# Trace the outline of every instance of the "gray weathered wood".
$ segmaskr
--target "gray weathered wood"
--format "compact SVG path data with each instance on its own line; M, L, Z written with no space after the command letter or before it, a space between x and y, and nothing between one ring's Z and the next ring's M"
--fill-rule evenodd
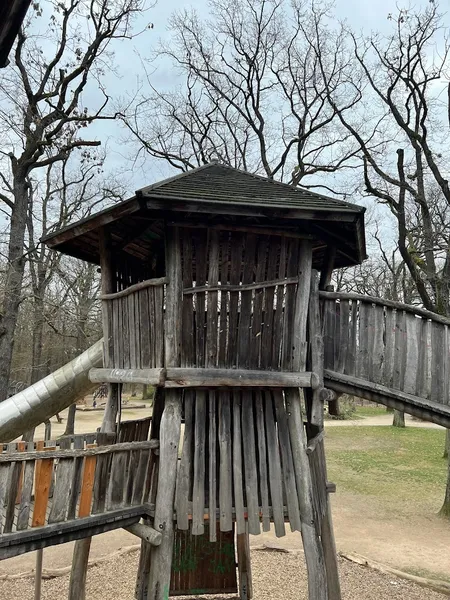
M406 345L405 370L404 384L402 390L413 395L416 393L416 384L418 365L419 352L418 343L418 328L421 324L421 319L419 319L413 315L407 313L405 316L405 322L406 338L404 342Z
M138 537L148 543L154 546L158 546L161 544L162 534L151 527L142 523L136 523L124 528L129 532Z
M192 535L202 535L204 531L205 497L205 473L206 419L206 391L197 391L195 405L195 421L194 444L194 467L193 490Z
M245 484L247 504L248 524L249 532L254 535L260 534L260 518L259 520L260 509L258 499L258 485L257 468L256 449L253 408L252 392L245 389L242 393L242 423L244 459Z
M54 523L64 521L66 517L68 505L68 501L70 496L74 470L74 462L72 458L67 458L63 459L60 459L56 468L56 477L51 508L48 519L48 523Z
M287 418L282 392L276 390L273 392L277 423L282 465L282 471L286 496L290 525L292 531L301 531L301 525L298 496L296 486L296 478L294 468Z
M263 531L270 531L269 487L268 480L268 463L266 445L266 439L264 417L264 404L262 392L258 390L254 392L255 396L254 405L256 421L257 442L259 466L259 484L261 496L262 519Z
M219 452L220 459L219 466L219 495L220 527L221 531L231 531L232 527L232 477L231 460L232 456L231 435L231 417L230 396L230 392L219 392L219 426L218 430Z
M99 383L109 382L112 383L130 383L154 385L162 385L164 381L164 369L160 368L146 369L120 369L94 368L89 371L89 377L92 382Z
M184 406L185 422L182 452L178 470L177 478L175 502L177 521L177 527L181 530L187 530L189 527L189 510L188 506L191 489L191 469L193 461L194 425L194 406L195 392L191 390L187 390L184 395Z
M217 537L217 529L216 525L217 515L217 465L216 454L217 434L216 411L216 393L213 391L209 391L208 403L209 425L208 450L208 462L209 484L209 533L211 542L215 542Z
M149 287L162 286L168 282L168 280L165 276L161 278L157 278L146 280L130 286L125 289L118 292L112 293L104 293L100 296L102 300L112 300L125 297L136 292L149 288Z
M237 535L244 534L246 530L244 510L243 477L242 441L241 418L241 393L238 391L232 391L233 401L233 460L234 502L236 518Z
M88 562L92 537L88 537L87 538L77 541L74 548L69 586L68 600L85 600L86 596L86 581Z
M265 402L265 418L267 442L268 462L270 491L275 532L277 537L281 537L285 535L284 513L282 487L282 480L281 463L279 451L279 446L277 438L272 397L272 393L268 391L263 393Z
M32 494L34 479L35 461L31 460L26 462L24 467L24 471L22 489L16 527L17 531L20 531L28 528L29 524L31 506L32 502Z
M165 388L190 387L293 387L317 387L318 383L317 378L310 372L299 372L261 371L241 369L197 368L172 368L168 367L166 370Z

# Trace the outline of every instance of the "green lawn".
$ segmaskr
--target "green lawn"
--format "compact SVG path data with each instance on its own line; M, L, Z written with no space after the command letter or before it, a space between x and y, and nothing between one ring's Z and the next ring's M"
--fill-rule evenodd
M355 414L357 417L370 417L374 416L385 415L387 411L385 407L381 407L374 405L370 406L357 406Z
M421 513L435 513L439 510L444 496L447 468L446 460L442 458L444 445L445 431L436 429L410 428L400 429L389 426L363 427L327 427L326 436L326 447L329 479L337 484L339 490L360 494L375 499L383 510L407 514L417 511Z

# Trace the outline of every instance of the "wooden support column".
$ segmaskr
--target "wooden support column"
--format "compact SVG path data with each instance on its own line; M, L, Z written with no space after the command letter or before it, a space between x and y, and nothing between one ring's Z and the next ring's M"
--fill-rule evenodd
M92 538L88 537L75 542L68 596L69 600L85 600L85 593L86 577L89 555ZM111 236L105 227L100 230L99 237L101 276L101 288L102 294L115 292L115 276L111 244ZM112 434L116 433L116 419L120 401L120 384L108 384L108 399L101 427L101 433ZM113 341L112 320L108 313L105 301L102 301L102 322L104 337L104 366L113 367Z
M148 600L167 600L169 596L174 536L174 503L179 443L181 427L181 390L165 390L165 404L160 427L160 465L153 527L162 534L161 545L152 548L149 581ZM179 367L181 358L182 298L181 250L178 227L166 227L166 273L168 280L166 291L165 332L165 363L167 367Z
M319 536L314 517L313 504L313 490L308 457L306 451L307 442L303 422L300 393L298 389L291 388L285 390L285 396L290 438L301 520L301 531L307 567L308 577L309 600L328 600L327 583L322 545ZM295 371L304 371L306 367L306 330L311 278L312 256L312 244L307 241L302 241L300 247L299 274L299 280L295 302L294 324L295 328L293 366Z
M116 281L114 267L111 236L109 230L104 227L99 232L100 268L101 266L101 291L102 295L114 293L116 290ZM120 332L114 332L112 326L112 315L109 314L107 301L102 300L102 323L104 338L104 367L111 368L114 366L114 335L118 335ZM101 431L107 433L115 432L117 414L119 409L120 397L120 385L115 383L113 384L108 384L108 397L104 416Z
M239 592L240 600L249 600L253 598L252 576L250 554L250 548L248 526L248 521L246 521L246 529L245 533L237 534L236 538L237 542L237 555L239 579Z

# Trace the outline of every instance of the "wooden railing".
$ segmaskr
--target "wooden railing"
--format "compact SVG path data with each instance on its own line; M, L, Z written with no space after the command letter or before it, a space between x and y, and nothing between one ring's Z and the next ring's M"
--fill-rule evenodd
M0 558L2 554L2 547L9 544L11 538L19 538L19 534L35 528L43 528L56 524L83 519L102 513L109 513L129 507L138 507L147 501L149 489L149 465L152 449L158 447L158 440L89 447L82 449L58 450L49 446L37 451L32 443L30 453L25 442L14 444L5 452L0 453Z
M323 315L324 357L325 370L376 384L443 405L450 404L450 336L449 332L450 320L426 310L391 301L348 293L321 292Z
M129 369L154 368L163 367L164 335L164 286L166 282L165 278L147 280L129 287L122 291L102 296L102 301L106 303L107 321L107 330L104 343L108 345L109 367Z

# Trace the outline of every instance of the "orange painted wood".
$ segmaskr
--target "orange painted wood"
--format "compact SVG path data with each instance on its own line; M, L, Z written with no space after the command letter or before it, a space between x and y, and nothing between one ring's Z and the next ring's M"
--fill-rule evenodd
M89 516L91 512L91 507L94 483L96 462L97 458L96 456L85 457L79 505L79 510L78 515L80 518ZM97 447L94 443L93 445L87 445L87 447Z
M36 487L39 475L39 471L41 462L39 459L37 462L36 460L35 471L35 489ZM42 440L40 440L36 442L36 451L43 451L45 446L45 442Z
M36 469L38 472L36 477L35 500L32 522L32 527L37 527L45 525L47 507L53 471L53 458L48 459L43 459L36 465Z

